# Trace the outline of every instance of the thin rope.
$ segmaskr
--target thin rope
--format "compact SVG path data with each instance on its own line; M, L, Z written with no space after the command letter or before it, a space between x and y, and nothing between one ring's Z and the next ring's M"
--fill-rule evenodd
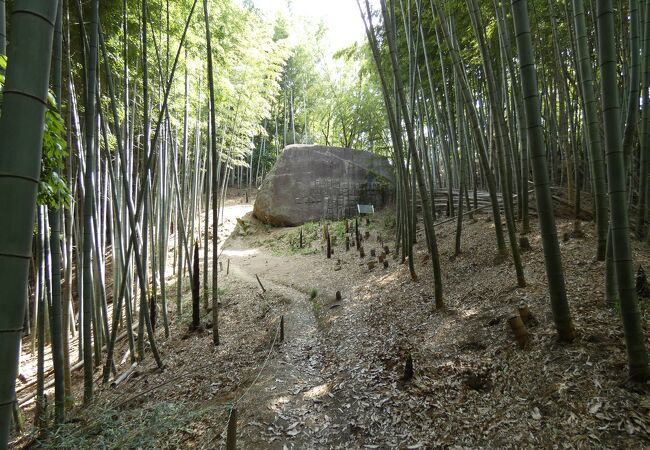
M216 436L220 436L227 432L228 425L232 416L233 411L241 400L246 396L259 379L265 367L269 360L275 346L280 331L280 327L278 326L275 336L268 353L254 380L253 381L242 395L238 399L233 402L231 407L226 421L226 425L221 433Z

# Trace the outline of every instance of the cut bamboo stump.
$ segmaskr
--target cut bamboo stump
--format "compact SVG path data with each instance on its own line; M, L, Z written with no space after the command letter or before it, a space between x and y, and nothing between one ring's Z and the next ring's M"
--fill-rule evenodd
M527 329L525 325L520 316L513 316L508 320L509 324L521 349L526 349L529 343L529 337Z
M340 291L337 291L335 296L336 300L337 301L341 301L342 299L342 295Z
M401 379L405 382L411 381L413 379L414 375L414 371L413 360L411 354L408 354L406 358L404 369L403 378Z

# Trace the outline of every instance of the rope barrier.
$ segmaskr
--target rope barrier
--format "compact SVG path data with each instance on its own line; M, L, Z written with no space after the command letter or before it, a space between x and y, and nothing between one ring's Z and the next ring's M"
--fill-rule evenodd
M244 393L232 403L226 422L226 425L221 433L216 436L222 436L227 430L233 411L237 406L242 399L247 395L259 379L269 360L274 348L280 333L280 325L277 329L272 343L266 357L259 370L256 376L252 382L248 387Z

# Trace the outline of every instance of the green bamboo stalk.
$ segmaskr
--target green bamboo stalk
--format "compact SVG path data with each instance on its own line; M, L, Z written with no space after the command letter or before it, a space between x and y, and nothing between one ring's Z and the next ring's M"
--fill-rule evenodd
M437 1L431 0L432 14L439 18L439 26L450 53L453 65L456 72L460 90L465 108L477 148L482 172L486 180L492 208L498 252L504 256L508 254L502 228L500 208L497 196L496 178L490 167L489 154L485 141L484 132L481 126L482 120L476 107L474 96L470 88L468 78L459 51L456 38L445 25L445 16Z
M57 2L44 2L37 0L16 0L12 13L12 38L8 53L8 63L0 126L0 192L12 194L3 196L3 212L0 217L0 282L3 287L3 312L0 316L0 359L3 363L0 370L0 449L7 448L13 407L15 400L15 380L18 372L19 354L27 294L27 279L32 248L31 243L42 148L43 126L46 107L54 25L57 9Z
M482 57L483 67L487 77L488 87L488 99L496 132L497 147L496 152L501 184L502 198L512 256L515 267L518 287L526 287L526 282L517 239L511 192L511 168L506 159L506 150L511 147L507 134L507 129L501 106L502 102L498 92L495 76L486 42L482 20L476 0L467 0L473 29L478 41Z
M599 261L605 261L606 254L609 214L609 208L606 187L606 175L602 149L600 125L597 102L594 87L595 83L590 54L583 0L573 0L573 12L576 37L578 65L577 69L582 92L583 106L586 124L585 130L588 141L588 149L594 187L594 200L596 216L598 247L596 256Z
M648 183L648 178L650 162L649 150L650 138L650 109L649 105L650 101L649 89L650 83L650 0L646 0L645 7L643 25L642 64L642 87L641 92L643 108L641 115L641 120L639 138L640 157L639 168L639 199L637 207L636 225L636 232L639 239L646 237L646 218L648 209L647 206L650 183Z
M64 338L62 317L61 286L61 254L60 227L61 209L53 206L49 213L50 231L51 277L52 282L51 293L51 311L52 357L55 381L55 424L61 424L65 419L65 389ZM62 93L62 65L63 53L62 48L63 34L62 30L63 10L63 0L59 0L57 16L55 27L53 51L53 91L57 104L57 111L61 113Z
M40 205L37 208L37 236L36 236L38 252L38 273L37 282L42 287L38 296L34 299L34 303L38 305L35 331L37 339L37 373L36 402L34 416L34 425L41 431L47 427L46 409L47 405L45 400L44 383L45 329L46 325L45 321L46 299L48 288L47 284L45 280L46 272L45 234L44 211L44 206Z
M629 378L634 381L646 381L650 376L650 370L638 308L634 274L633 257L630 243L625 166L620 125L620 107L617 70L617 55L615 46L614 23L614 13L611 0L597 0L598 31L598 59L601 72L601 99L603 113L611 211L610 217L611 225L613 255L619 291L622 320L628 357Z
M86 134L85 153L86 157L85 166L83 244L83 265L82 269L83 285L82 309L83 321L84 387L84 404L88 404L93 399L93 372L92 331L91 326L94 313L93 302L94 286L93 288L92 269L93 226L94 206L93 172L95 167L95 125L96 113L95 96L97 75L97 56L99 13L99 0L93 0L91 4L91 11L90 50L87 56L86 109Z
M203 0L207 53L209 95L211 132L210 149L212 169L211 178L212 208L213 233L212 236L212 283L211 290L213 325L213 341L214 345L219 345L219 334L218 313L219 309L218 300L218 230L219 204L218 200L219 176L218 164L219 160L217 152L215 96L211 36L209 20L208 0ZM293 106L292 108L292 121L294 128L296 123L293 119ZM295 127L293 132L293 138L295 143Z
M7 39L6 32L6 4L5 0L0 0L0 55L6 55L6 43Z
M423 214L425 229L428 237L429 251L431 255L434 278L434 292L436 308L440 308L444 307L442 280L440 261L432 214L432 209L426 189L426 181L424 175L424 171L416 147L416 141L412 123L410 119L397 57L397 50L394 32L391 28L391 21L388 16L385 0L380 0L381 6L389 49L391 64L393 71L393 76L400 106L403 113L403 119L407 133L409 153L412 160L419 192L423 207Z
M545 265L549 288L549 292L555 325L561 341L572 341L575 336L575 330L571 317L567 298L563 266L557 235L553 206L548 176L545 142L542 126L536 69L529 21L527 0L512 0L511 5L516 38L519 55L519 64L526 115L528 139L532 160L537 206L545 258Z

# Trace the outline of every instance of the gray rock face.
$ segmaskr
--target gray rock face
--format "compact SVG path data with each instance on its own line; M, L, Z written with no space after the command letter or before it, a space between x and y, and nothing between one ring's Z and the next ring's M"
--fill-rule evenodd
M368 152L342 148L308 145L292 145L285 148L274 167L261 186L254 205L254 215L263 222L278 226L295 226L309 221L323 219L334 220L356 216L356 204L373 204L378 210L393 198L394 182L394 171L387 159Z

